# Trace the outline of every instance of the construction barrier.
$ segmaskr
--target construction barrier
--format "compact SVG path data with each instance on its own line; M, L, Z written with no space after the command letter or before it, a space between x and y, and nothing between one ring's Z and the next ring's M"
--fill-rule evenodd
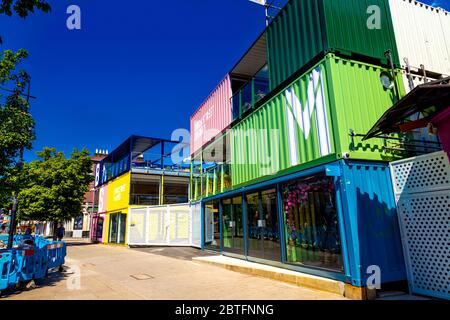
M66 243L59 241L51 241L39 236L28 236L16 235L14 238L13 249L7 250L0 250L0 291L13 287L20 283L43 278L48 274L48 271L54 268L61 268L65 261L66 249ZM7 244L8 239L2 236L0 240Z
M11 270L11 268L13 265L12 261L13 257L13 254L11 250L5 251L7 250L4 250L0 251L0 291L1 291L9 287L10 283L9 282Z
M46 249L47 253L47 269L51 269L55 268L60 267L64 264L64 260L66 255L66 245L64 242L58 241L53 241L52 243L48 244Z

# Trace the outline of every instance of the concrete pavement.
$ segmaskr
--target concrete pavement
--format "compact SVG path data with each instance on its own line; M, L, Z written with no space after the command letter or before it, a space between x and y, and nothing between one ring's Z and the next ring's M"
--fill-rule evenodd
M12 293L1 299L54 299L69 300L73 299L90 300L120 299L187 300L205 299L232 300L267 299L309 300L335 300L344 298L338 295L301 287L269 279L238 273L214 266L198 263L191 259L196 256L205 254L193 248L153 248L136 250L123 247L100 245L93 245L85 243L71 243L68 249L68 255L66 259L66 271L62 273L52 273L47 280L37 281L37 288Z

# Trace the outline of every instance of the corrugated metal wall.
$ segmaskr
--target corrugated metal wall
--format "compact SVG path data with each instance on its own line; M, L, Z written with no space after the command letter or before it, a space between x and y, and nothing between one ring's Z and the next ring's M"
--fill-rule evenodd
M336 149L340 158L345 151L349 153L351 159L376 160L392 160L392 154L384 152L382 139L372 139L363 142L360 137L351 138L349 134L351 129L357 134L366 134L376 122L396 101L394 89L385 89L379 79L382 72L390 74L390 70L376 66L343 59L326 59L327 79L328 91L330 95L330 106L333 122L333 134L335 138ZM404 86L400 71L398 71L397 81L400 95L404 96Z
M395 63L399 64L390 14L387 0L374 0L370 1L352 0L321 0L313 1L291 0L281 12L268 29L268 42L270 77L272 90L278 85L301 68L317 55L330 51L337 51L346 55L356 54L377 59L381 62L387 61L383 53L390 48L394 54ZM380 27L372 26L371 13L368 13L368 8L375 5L380 9Z
M199 108L191 117L190 121L191 139L190 152L193 154L217 135L229 126L232 120L232 112L231 101L230 101L232 93L231 86L231 80L229 75L227 75Z
M406 64L403 58L408 58L410 66L418 70L423 63L426 70L441 74L450 75L450 15L444 11L422 3L410 0L389 0L398 50L402 67L406 69Z
M283 170L299 165L321 164L342 157L342 152L349 152L351 159L376 160L392 160L393 155L382 150L383 141L379 139L372 139L362 144L361 138L352 139L349 134L351 128L357 133L365 134L385 111L392 106L395 101L394 89L387 90L381 85L380 74L388 70L375 66L342 59L329 54L322 62L295 81L267 103L258 109L233 128L231 141L232 147L232 179L233 187L266 176L276 174ZM403 94L403 82L399 72L398 83Z
M272 89L274 88L313 58L325 49L325 40L323 37L323 30L320 18L319 1L303 1L291 0L279 14L278 16L268 28L267 43L268 48L270 83Z
M406 276L394 194L391 185L390 171L388 163L351 162L342 162L342 172L341 187L343 195L345 235L350 256L350 270L345 270L351 274L352 284L357 285L365 285L367 278L373 273L366 270L370 266L379 266L381 273L381 283L406 280Z
M233 186L264 176L275 174L290 167L309 162L334 152L329 126L330 121L329 114L325 100L325 90L323 80L323 64L307 73L266 104L257 110L232 129L232 165L231 169Z
M354 53L379 59L381 61L386 61L385 54L386 50L391 49L395 63L399 64L391 16L389 10L389 5L387 0L322 0L325 14L327 41L328 48L332 50ZM379 12L374 9L379 8Z
M447 51L450 58L450 31L449 33L450 27L450 12L446 11L441 9L439 12L440 21L441 21L442 28L444 31L444 35Z

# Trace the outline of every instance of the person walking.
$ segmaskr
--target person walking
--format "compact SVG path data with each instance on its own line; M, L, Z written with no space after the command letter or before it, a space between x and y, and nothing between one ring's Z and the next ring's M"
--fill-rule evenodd
M57 238L58 241L62 241L63 238L65 234L65 229L63 225L64 224L59 224L59 227L57 229L57 234L56 232Z
M32 230L31 226L29 226L26 228L25 235L31 235L32 234Z

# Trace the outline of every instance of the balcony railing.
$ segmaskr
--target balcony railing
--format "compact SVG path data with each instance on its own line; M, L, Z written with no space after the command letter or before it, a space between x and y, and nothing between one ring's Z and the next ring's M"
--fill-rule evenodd
M131 205L159 205L159 195L151 195L135 194L131 194L130 197L130 201Z
M250 109L254 107L257 102L266 96L269 92L269 82L267 74L267 67L265 67L259 72L240 89L232 96L231 100L233 120L237 119L247 112Z

